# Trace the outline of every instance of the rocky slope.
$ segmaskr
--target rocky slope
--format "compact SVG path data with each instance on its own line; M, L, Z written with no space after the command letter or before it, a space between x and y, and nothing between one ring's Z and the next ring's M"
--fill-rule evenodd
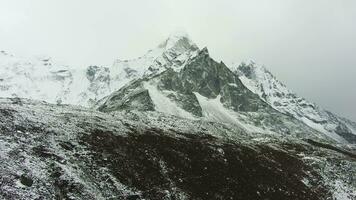
M303 98L299 97L291 91L282 83L275 78L265 67L259 66L253 63L247 64L243 63L232 67L235 72L246 87L256 94L267 103L277 110L281 112L292 116L314 129L327 134L331 137L336 138L340 136L350 143L356 143L356 128L355 123L334 114L319 107L314 103L309 102Z
M37 101L16 98L8 99L0 98L0 172L0 199L7 199L312 199L356 199L355 173L356 165L355 149L349 149L345 146L323 143L317 140L303 140L291 136L281 137L268 134L248 133L241 127L236 125L185 119L150 111L145 112L135 111L112 112L108 114L74 106L55 105Z
M261 100L259 96L253 93L242 84L238 76L231 71L224 63L214 61L209 55L208 50L205 48L198 52L197 56L190 58L182 69L176 70L170 68L162 73L144 77L132 82L100 101L97 106L99 111L108 112L122 110L157 111L182 117L192 119L203 119L216 122L237 124L242 127L247 131L283 135L293 135L305 138L321 138L327 140L334 139L307 126L293 117L279 112L265 102ZM336 141L344 141L343 137L338 137Z

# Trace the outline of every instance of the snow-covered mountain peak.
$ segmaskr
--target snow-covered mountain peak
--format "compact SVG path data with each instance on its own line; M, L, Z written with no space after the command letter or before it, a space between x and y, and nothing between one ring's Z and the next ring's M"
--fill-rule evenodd
M305 99L300 97L289 89L281 82L268 70L264 67L251 62L250 64L243 63L239 65L232 65L232 70L236 73L243 84L250 90L270 105L275 109L285 114L290 115L306 124L310 127L326 134L330 137L340 141L340 136L351 143L355 143L356 139L356 132L353 130L355 125L334 114L319 107L314 103L310 102Z
M209 52L207 47L204 47L200 52L200 54L209 55Z
M252 61L251 60L248 64L244 62L240 64L231 64L230 69L236 73L239 77L246 87L255 93L260 95L265 100L266 95L270 94L270 96L275 96L275 94L271 94L276 92L289 93L293 93L289 89L272 74L267 68L262 65L259 65ZM257 84L257 80L259 80L258 82Z
M172 34L162 43L155 48L148 51L144 56L129 60L116 60L113 65L112 71L116 74L117 78L130 80L141 77L160 73L169 68L173 68L174 70L178 71L184 67L186 63L190 58L194 57L198 54L199 50L198 46L192 41L186 33L177 32Z
M157 47L162 48L166 50L173 50L182 52L184 51L197 50L198 48L198 46L192 41L187 33L183 32L175 32L171 34L170 34L168 38L162 43Z

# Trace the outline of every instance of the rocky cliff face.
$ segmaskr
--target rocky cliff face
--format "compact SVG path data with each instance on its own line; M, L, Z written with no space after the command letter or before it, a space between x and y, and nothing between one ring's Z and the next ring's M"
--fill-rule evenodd
M243 127L246 131L255 132L268 132L272 134L288 135L290 134L306 138L310 137L329 140L330 138L321 133L310 128L294 118L279 112L274 109L264 101L257 95L248 90L241 82L237 75L232 72L223 62L219 63L210 58L208 50L205 48L198 52L197 56L190 58L182 69L178 71L171 68L159 74L144 77L129 84L100 101L98 108L100 111L109 112L120 110L130 110L151 111L155 110L161 112L191 119L203 119L216 122L237 124Z
M41 102L15 98L16 99L0 99L0 138L1 156L0 198L5 199L121 199L331 199L352 199L356 197L354 192L356 188L354 178L356 163L355 149L309 140L303 140L288 136L283 138L268 134L247 133L240 126L203 121L183 119L155 112L141 112L135 111L104 113L89 110L82 107L55 105Z

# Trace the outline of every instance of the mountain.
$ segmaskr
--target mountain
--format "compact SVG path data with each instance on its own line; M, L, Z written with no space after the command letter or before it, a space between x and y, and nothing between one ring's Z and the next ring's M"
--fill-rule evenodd
M146 77L164 73L166 77L180 73L184 67L202 52L186 33L175 33L157 47L147 52L144 56L129 60L116 60L111 67L93 66L82 68L57 64L49 57L26 58L16 57L4 51L0 51L0 97L19 97L43 100L51 103L81 105L88 107L98 105L116 91L133 81ZM180 89L180 97L169 97L176 98L185 98L186 103L180 102L180 106L165 106L172 110L164 110L180 116L193 118L203 116L202 106L197 101L197 97L206 109L215 107L215 111L204 109L206 119L243 124L254 131L290 132L291 127L283 126L286 130L273 126L277 123L276 119L267 120L264 125L256 125L262 122L257 116L246 116L246 112L242 114L246 108L246 101L256 101L252 98L238 99L237 95L246 96L247 93L242 91L238 88L232 89L235 84L241 88L244 86L257 95L272 108L282 113L298 120L318 132L324 133L330 138L340 142L356 143L356 127L355 123L319 108L318 106L299 97L289 90L264 68L251 64L241 64L240 66L232 65L228 67L241 79L237 84L233 81L226 87L214 88L214 94L207 94L201 91L190 91L189 95L181 95L182 89ZM225 102L219 102L218 90L224 91L225 97L220 101L225 101L230 98L230 106ZM269 119L268 113L276 113L268 108L264 119ZM194 110L180 110L182 106L189 107ZM283 115L284 121L296 121ZM172 91L170 87L165 86L164 91ZM233 90L239 90L234 92L231 97L226 97ZM299 128L293 128L301 131L310 132ZM213 76L216 71L207 72ZM237 106L244 101L239 109ZM247 103L252 108L253 103ZM295 125L300 128L305 125ZM279 115L275 118L280 119Z
M292 117L278 112L245 87L237 76L223 63L214 61L209 55L208 50L205 48L198 52L197 56L191 57L186 63L184 67L179 70L175 70L170 68L159 74L150 75L134 81L101 100L98 106L98 110L105 112L109 112L123 110L157 111L178 116L183 118L196 119L203 119L216 122L237 124L242 127L247 131L265 133L285 135L293 135L306 138L311 137L329 139L321 133L314 130Z
M144 106L183 117L194 118L204 118L210 120L229 123L235 123L245 126L245 128L256 132L285 133L290 134L292 129L295 135L309 135L319 137L327 137L339 142L356 143L356 127L355 123L324 110L292 93L269 72L265 68L245 64L228 66L229 71L223 62L219 63L212 60L200 63L194 63L202 69L195 70L190 66L188 71L182 70L197 57L206 54L209 58L207 49L200 50L186 33L175 33L157 47L147 52L144 56L129 60L116 60L112 66L90 66L86 68L81 68L56 64L53 60L47 57L29 59L16 57L3 51L0 54L0 96L7 97L19 97L43 100L51 103L80 105L90 107L111 104L106 99L115 95L119 89L129 88L133 89L135 84L143 90L136 90L137 94L129 93L144 102ZM208 63L215 63L212 68L205 72L203 68ZM152 93L158 94L155 99L157 105L153 105ZM189 81L193 81L196 85L192 88L191 84L185 84ZM219 78L214 77L218 73L225 73ZM143 88L142 83L146 83L148 79L152 79L144 86L150 88ZM170 76L175 77L173 82L169 83ZM258 95L262 102L256 98L254 94ZM174 84L172 89L168 84ZM199 75L204 72L205 77ZM210 83L203 83L209 79ZM161 77L151 78L156 75ZM232 70L235 75L231 75ZM235 80L237 75L239 80ZM158 87L155 82L159 82ZM163 93L175 92L170 94Z
M294 200L355 199L356 150L343 145L337 145L310 139L302 140L290 135L283 137L271 134L246 132L242 127L203 120L190 120L154 111L140 111L130 110L118 112L104 113L78 106L50 104L45 102L16 98L0 98L0 199L247 199L289 199Z
M88 107L92 105L98 100L108 95L117 89L123 86L132 80L139 78L145 75L159 73L168 68L178 69L183 66L186 59L196 54L198 47L183 33L177 33L171 35L167 40L154 49L147 52L144 56L130 60L116 60L112 66L91 66L84 68L73 66L69 66L58 64L49 57L39 57L27 58L15 56L5 51L0 51L0 97L18 97L42 100L52 103L57 103L79 105Z
M315 137L334 140L340 142L356 143L355 134L347 127L353 127L352 123L342 124L345 121L329 112L324 112L332 123L322 122L325 127L330 127L334 126L334 132L329 129L319 128L323 125L316 124L309 120L310 116L314 116L313 120L318 120L309 108L317 107L309 103L290 92L288 94L286 87L273 77L271 73L264 71L266 83L271 84L264 87L276 87L280 89L280 93L295 97L295 102L299 102L299 106L304 106L304 113L309 113L304 117L287 111L275 106L279 101L266 101L263 93L251 87L251 80L244 75L249 73L249 69L243 70L248 65L241 65L238 70L232 71L222 62L219 63L210 58L208 51L205 47L187 59L182 67L178 68L164 66L165 71L160 73L148 74L132 82L115 92L99 101L97 108L101 111L108 112L116 110L133 109L144 110L154 110L186 118L195 119L201 118L212 121L239 124L249 131L256 132L268 132L274 134L292 134L304 137ZM188 48L191 44L187 38L185 43L179 44ZM294 111L301 112L301 108L295 107ZM195 45L191 48L185 49L196 49ZM261 83L255 83L257 88ZM284 103L284 105L294 105L288 103Z
M243 63L239 65L232 65L233 70L237 74L244 85L251 91L260 96L260 98L277 110L281 112L292 116L314 129L324 133L336 139L339 136L343 138L350 143L356 143L356 123L336 115L319 107L314 103L309 102L303 98L299 97L291 91L282 83L275 78L265 67L256 65L256 64L252 62L248 64Z

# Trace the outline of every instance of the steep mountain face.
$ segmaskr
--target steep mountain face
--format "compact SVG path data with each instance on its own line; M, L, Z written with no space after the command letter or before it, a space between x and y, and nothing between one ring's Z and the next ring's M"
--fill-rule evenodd
M59 99L58 97L62 95L64 96L68 95L69 89L69 85L73 80L73 74L69 71L67 66L57 66L53 64L51 59L46 57L42 58L26 59L18 58L4 51L0 51L0 95L3 97L17 96L31 98L44 99L54 103Z
M106 68L92 67L88 67L88 69L76 69L68 66L56 64L51 58L45 57L26 58L18 57L2 51L0 54L0 96L5 97L19 97L43 100L53 103L66 103L73 104L88 105L89 100L93 101L106 95L111 92L109 88L109 83L105 80L108 75Z
M18 97L42 100L52 103L72 104L86 106L92 106L95 102L135 79L148 75L160 73L168 68L178 69L184 66L187 59L196 55L198 48L187 36L181 33L172 34L172 35L155 49L151 50L143 56L136 59L128 60L116 60L112 66L108 67L94 66L90 66L86 68L81 68L56 64L53 60L47 57L25 58L15 56L3 51L0 52L0 97Z
M308 102L308 101L298 96L287 88L286 86L279 81L264 67L258 66L253 63L247 64L243 63L237 67L233 66L235 72L239 77L245 86L253 92L261 97L261 98L275 109L281 112L292 116L314 129L324 133L333 138L337 138L341 137L350 143L356 143L356 128L355 123L340 117L328 111L319 108L316 104Z
M8 99L0 98L0 175L0 199L7 199L220 199L308 199L312 200L337 199L356 199L355 173L356 175L356 160L355 149L350 149L346 146L336 146L331 143L322 143L315 140L302 140L291 136L281 137L269 134L249 133L239 126L196 120L184 119L152 111L142 112L136 111L114 112L108 114L74 106L49 104L44 102L15 98Z
M237 124L242 127L247 131L265 133L285 135L293 135L306 138L330 139L323 134L310 128L301 122L290 116L278 112L245 87L241 82L237 75L232 72L223 62L219 63L215 61L210 57L206 48L203 48L196 56L189 59L181 70L175 70L171 68L159 74L144 77L133 82L113 93L98 103L98 110L105 112L110 112L120 110L157 111L178 116L183 118L196 119L203 119L216 122Z

